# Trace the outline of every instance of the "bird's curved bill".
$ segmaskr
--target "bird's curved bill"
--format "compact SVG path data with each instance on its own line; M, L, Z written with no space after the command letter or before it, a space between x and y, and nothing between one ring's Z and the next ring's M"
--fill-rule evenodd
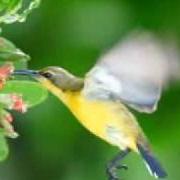
M40 75L39 72L40 71L32 70L15 70L13 73L13 75L23 75L36 76Z

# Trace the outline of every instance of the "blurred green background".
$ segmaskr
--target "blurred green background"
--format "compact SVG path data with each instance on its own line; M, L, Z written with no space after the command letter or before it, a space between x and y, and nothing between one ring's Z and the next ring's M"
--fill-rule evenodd
M36 69L51 65L55 65L64 67L76 74L83 76L93 65L100 54L109 48L126 34L134 29L147 29L155 32L162 36L171 35L179 41L180 35L180 13L179 9L180 5L180 1L176 0L154 0L148 1L132 0L51 0L42 2L40 8L34 11L27 20L26 23L21 24L5 25L3 28L3 36L14 42L17 46L27 53L31 55L32 59L30 63L30 68ZM8 159L0 165L0 180L98 180L106 180L105 169L106 162L112 158L118 151L118 149L110 146L104 142L98 139L81 126L61 102L51 95L49 99L41 105L29 110L27 114L23 115L16 114L16 120L15 125L17 130L21 135L19 139L9 141L11 151ZM163 98L159 106L159 111L152 115L147 115L137 114L140 123L151 141L154 151L168 172L169 176L167 179L172 180L179 180L180 178L180 114L180 101L179 99L180 85L177 84L163 94ZM129 166L129 171L125 172L121 170L121 176L129 180L149 180L153 179L147 171L140 157L132 153L123 162Z

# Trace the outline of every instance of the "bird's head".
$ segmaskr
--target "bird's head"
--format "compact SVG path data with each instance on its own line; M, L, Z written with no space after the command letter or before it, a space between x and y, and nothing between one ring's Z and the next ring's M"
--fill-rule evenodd
M84 84L83 79L79 78L76 77L64 69L59 67L54 66L50 66L48 67L47 67L37 71L33 70L16 70L14 73L14 75L30 75L44 85L47 86L51 84L51 86L54 86L64 91L77 91L81 89L82 89L83 85Z

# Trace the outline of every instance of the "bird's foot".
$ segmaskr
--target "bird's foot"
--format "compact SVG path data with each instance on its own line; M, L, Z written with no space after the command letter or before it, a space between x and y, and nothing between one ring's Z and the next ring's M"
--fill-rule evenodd
M128 170L128 167L125 165L119 165L119 161L121 161L130 151L130 149L125 149L127 150L123 151L120 153L112 160L111 161L108 165L107 167L107 171L108 179L111 180L117 180L121 179L117 176L117 170L120 169Z
M122 165L114 166L110 165L107 167L107 171L108 179L111 180L119 180L121 179L117 176L117 172L115 172L119 169L120 170L121 169L128 170L128 167L126 165Z

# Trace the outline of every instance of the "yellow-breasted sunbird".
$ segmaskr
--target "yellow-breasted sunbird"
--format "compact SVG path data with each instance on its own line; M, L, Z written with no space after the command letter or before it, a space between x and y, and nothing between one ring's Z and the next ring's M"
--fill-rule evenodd
M90 132L104 140L110 144L117 147L122 150L107 166L107 173L109 177L109 180L114 180L118 179L115 169L119 168L126 168L126 166L120 165L119 161L123 159L131 150L141 155L152 176L159 178L164 178L168 175L153 155L147 139L133 114L129 111L127 107L132 108L140 112L151 113L155 111L160 98L162 89L167 83L171 79L176 76L177 70L178 68L176 59L170 48L165 45L167 44L162 44L151 34L146 33L142 35L136 34L131 35L123 40L111 50L100 57L96 65L86 74L85 78L80 78L73 75L67 71L59 67L53 66L38 70L19 70L15 71L15 75L31 75L52 93L60 99L69 109L75 116L83 126L87 128Z

